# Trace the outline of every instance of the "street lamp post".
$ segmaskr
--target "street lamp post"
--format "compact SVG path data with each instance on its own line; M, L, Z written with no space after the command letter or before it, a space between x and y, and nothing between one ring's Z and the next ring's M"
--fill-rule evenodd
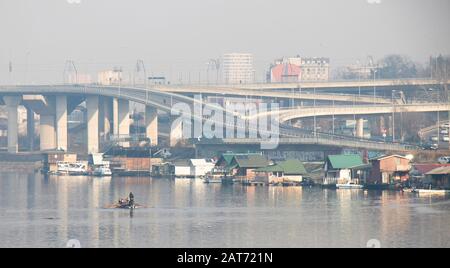
M314 86L314 137L318 136L317 135L316 130L317 132L317 128L316 113L316 89Z
M29 63L29 57L31 52L29 51L27 51L26 55L26 59L25 74L25 79L24 83L28 83L28 79Z
M396 91L397 90L392 90L391 95L393 109L392 110L392 141L395 142L395 106L394 95Z
M438 109L437 114L437 145L439 146L437 146L439 149L440 137L440 113ZM439 96L440 94L435 95L437 96L437 103L439 103Z
M376 75L377 69L374 69L374 75L373 79L374 77L373 83L374 81L374 89L373 87L374 91L374 106L376 103L376 84L375 86L376 79Z
M332 133L335 134L335 116L334 111L335 105L335 101L333 98L333 106L332 121Z
M292 109L295 105L295 90L296 89L292 88L292 94L291 103L291 107Z
M361 97L361 68L358 74L358 93L359 97Z
M356 126L357 124L356 116L355 105L356 99L356 95L354 95L353 100L353 110L354 114L353 112L354 127L353 132L355 137L357 136L357 132L356 134L357 130Z

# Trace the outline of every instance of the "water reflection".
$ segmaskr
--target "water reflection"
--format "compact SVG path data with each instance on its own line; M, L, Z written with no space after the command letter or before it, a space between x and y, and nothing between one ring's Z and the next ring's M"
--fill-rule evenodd
M0 178L0 247L64 247L69 239L78 239L84 247L364 247L369 239L379 239L383 246L433 247L449 246L450 199L443 197L420 197L406 193L290 187L246 187L238 185L205 184L198 180L176 180L141 178L43 177L39 174L2 174ZM145 208L133 210L119 210L106 208L133 191L137 203L143 204Z

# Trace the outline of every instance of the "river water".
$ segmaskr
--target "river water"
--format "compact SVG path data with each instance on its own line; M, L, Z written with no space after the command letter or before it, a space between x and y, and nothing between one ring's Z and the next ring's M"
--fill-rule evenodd
M248 187L237 185L204 184L201 180L172 180L166 179L132 178L50 177L37 174L3 173L0 177L0 247L65 247L69 239L77 239L83 247L366 247L368 241L379 241L382 247L450 247L450 199L445 197L419 197L413 194L385 191L341 190L330 190L318 188L284 187ZM146 206L131 213L127 210L109 209L105 208L122 197L126 197L131 190L137 202Z

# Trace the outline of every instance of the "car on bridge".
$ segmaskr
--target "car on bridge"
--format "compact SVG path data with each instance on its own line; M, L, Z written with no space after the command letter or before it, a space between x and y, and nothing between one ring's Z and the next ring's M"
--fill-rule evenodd
M443 156L438 158L438 162L441 164L446 164L450 163L450 156Z
M437 144L433 144L425 143L427 144L422 144L421 148L423 149L421 150L436 150L438 149L438 145Z

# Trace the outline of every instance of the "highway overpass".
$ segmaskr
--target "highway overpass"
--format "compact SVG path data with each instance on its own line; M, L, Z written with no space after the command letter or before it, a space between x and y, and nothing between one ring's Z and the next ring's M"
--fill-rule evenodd
M450 111L450 103L431 103L427 104L412 104L390 105L359 105L351 106L347 105L343 106L331 106L301 107L289 109L282 109L278 111L258 114L257 116L278 115L279 121L281 122L285 122L296 119L311 117L329 116L336 115L334 116L345 115L357 115L360 117L364 115L389 114L396 113L406 113L429 112L446 112Z
M328 89L371 88L375 87L378 88L384 88L388 87L391 88L411 86L423 86L427 87L438 86L450 83L450 79L447 82L439 80L424 78L413 78L409 79L385 79L363 80L360 81L356 80L328 81L314 82L281 83L271 83L249 84L232 85L233 88L245 89L264 90L289 89L297 89L299 88L313 90L311 89L322 90Z
M8 111L8 152L18 152L17 141L17 111L18 105L24 105L31 110L29 120L35 112L41 115L40 129L41 135L41 150L63 149L67 151L67 117L69 108L78 105L81 100L86 99L87 116L88 152L99 152L100 133L118 136L129 136L130 121L129 116L129 100L146 105L145 125L147 137L156 145L158 133L158 110L170 112L176 103L183 103L191 107L195 104L210 105L204 103L200 100L174 93L159 90L134 87L87 85L18 85L16 86L0 86L0 92ZM280 127L280 137L287 138L303 142L299 137L304 137L305 132L282 123L291 119L314 116L324 116L334 114L370 114L391 113L395 108L395 111L441 111L450 109L448 105L422 104L420 105L396 105L394 109L392 105L366 105L344 106L324 106L313 108L309 107L280 110L278 114L281 122ZM171 145L177 144L182 138L182 124L171 128L170 137ZM347 137L350 142L344 143L345 137L338 137L343 146L365 146L366 142L357 142L351 137ZM320 139L315 142L327 143L326 139ZM38 95L42 97L30 98L29 95ZM31 123L29 133L34 133ZM38 105L35 103L41 99L42 103ZM199 120L203 120L206 118L193 118ZM229 113L223 109L223 113Z

